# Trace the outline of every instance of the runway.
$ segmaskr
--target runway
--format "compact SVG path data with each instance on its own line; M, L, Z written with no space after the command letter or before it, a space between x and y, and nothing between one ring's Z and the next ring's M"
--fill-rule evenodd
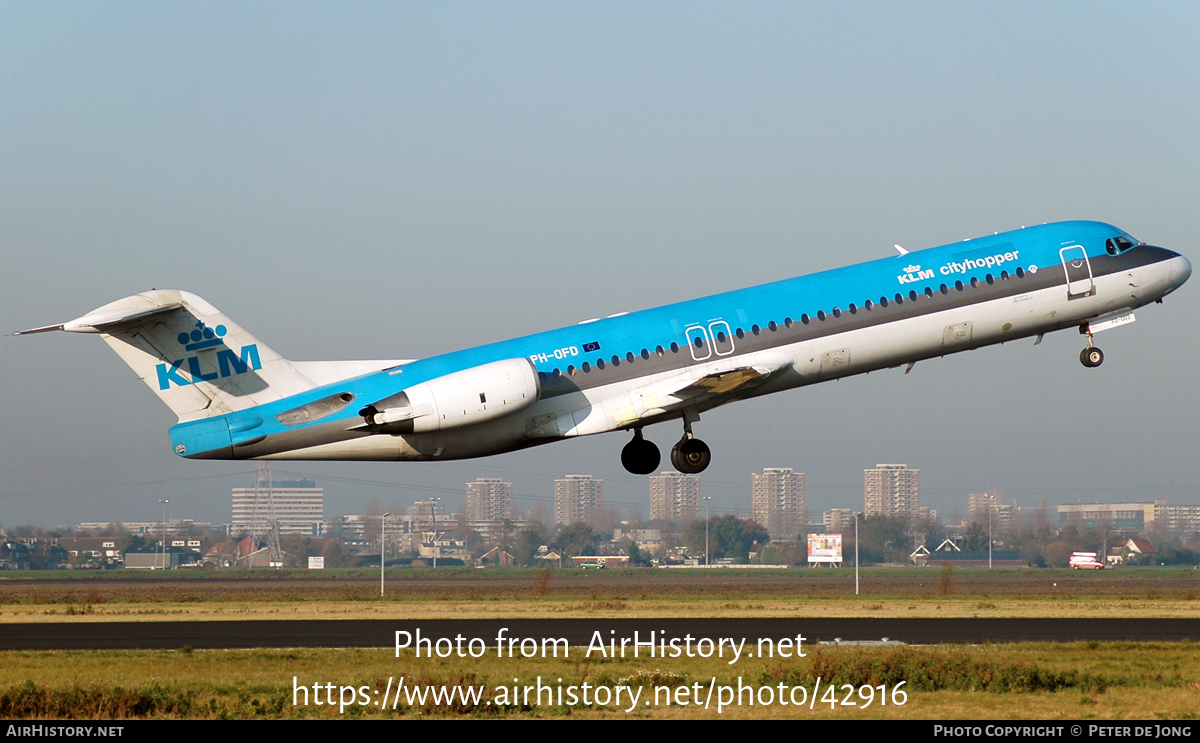
M415 633L419 627L422 638L481 639L493 648L502 627L507 638L563 638L572 646L587 646L598 631L601 638L633 638L635 631L643 642L652 631L667 638L744 638L750 643L767 638L774 640L803 636L803 643L877 641L884 638L909 644L1113 641L1153 642L1200 641L1200 620L1171 618L1130 619L1116 618L990 618L912 619L829 618L597 619L382 620L232 621L20 623L0 625L0 650L163 649L188 647L210 649L314 647L394 648L397 631Z

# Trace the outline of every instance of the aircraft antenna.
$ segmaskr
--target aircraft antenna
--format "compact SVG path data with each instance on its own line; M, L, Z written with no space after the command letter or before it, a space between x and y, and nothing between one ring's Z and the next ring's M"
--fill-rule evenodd
M894 244L894 248L898 251L900 256L908 255L910 251L909 251L898 244Z

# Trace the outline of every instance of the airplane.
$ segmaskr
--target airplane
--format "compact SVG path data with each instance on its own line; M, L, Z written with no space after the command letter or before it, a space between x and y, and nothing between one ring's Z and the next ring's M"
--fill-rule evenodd
M197 295L177 290L151 290L110 303L69 322L22 331L13 335L56 331L98 333L180 419L170 430L171 447L182 458L230 460L446 460L487 456L574 437L614 431L633 432L620 457L628 472L647 475L659 468L660 449L642 434L647 425L681 420L684 433L669 455L676 471L698 474L711 462L711 449L692 433L702 413L731 402L885 368L911 367L919 361L1009 341L1076 327L1087 339L1079 357L1085 367L1099 367L1105 356L1092 340L1096 332L1134 322L1133 310L1158 301L1188 280L1192 264L1177 252L1143 243L1118 228L1100 222L1072 221L1033 226L917 251L896 246L896 256L650 309L588 320L568 327L422 359L307 362L286 360Z

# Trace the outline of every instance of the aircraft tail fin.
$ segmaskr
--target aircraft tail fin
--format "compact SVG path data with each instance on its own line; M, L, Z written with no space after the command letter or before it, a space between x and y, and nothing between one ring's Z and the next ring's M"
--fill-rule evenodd
M27 330L23 334L61 330L68 332L98 333L168 407L175 412L181 422L230 413L294 395L317 386L308 376L200 297L178 290L153 290L119 300L66 323Z

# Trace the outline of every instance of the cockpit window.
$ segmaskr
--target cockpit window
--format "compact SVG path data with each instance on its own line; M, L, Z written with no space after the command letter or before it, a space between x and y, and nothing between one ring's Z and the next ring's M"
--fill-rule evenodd
M1136 244L1124 236L1119 236L1106 241L1106 249L1109 255L1117 255L1135 247Z

